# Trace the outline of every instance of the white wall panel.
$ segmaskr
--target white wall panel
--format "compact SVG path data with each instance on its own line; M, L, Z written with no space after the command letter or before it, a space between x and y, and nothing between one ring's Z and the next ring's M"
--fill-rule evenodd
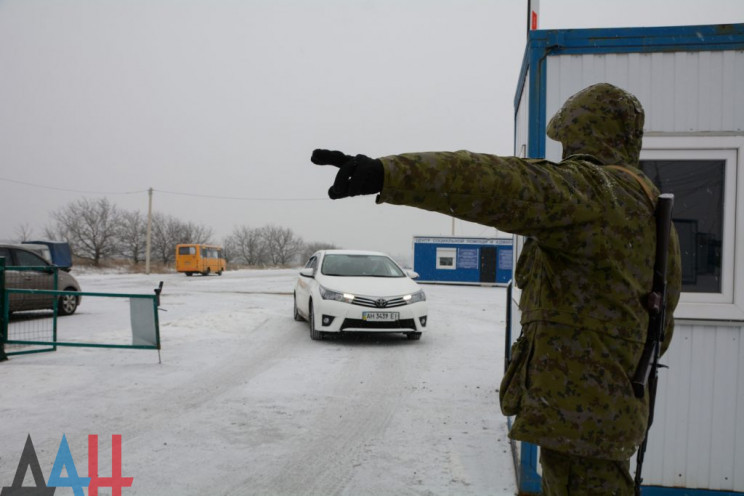
M709 384L710 375L705 372L709 369L708 361L714 358L714 341L707 336L698 334L694 331L688 332L681 328L677 338L682 338L684 343L674 343L681 344L685 347L685 357L675 364L675 370L669 369L670 378L675 378L677 371L684 372L685 364L688 364L689 376L683 378L689 381L688 388L680 388L684 394L690 395L697 391L697 396L689 404L688 422L692 419L699 419L694 423L688 423L686 430L685 463L681 466L690 468L683 477L685 485L690 484L694 487L707 487L712 451L713 424L710 420L713 400L713 389ZM669 439L667 444L672 446L681 442ZM699 463L705 459L708 463ZM704 422L700 419L710 419Z
M736 445L733 462L732 462L734 478L732 486L737 490L744 491L744 338L744 333L739 333L737 346L738 354L736 362L738 367L737 374L735 418L736 418L735 427L732 434L736 441Z
M744 361L744 347L742 343L742 328L735 326L710 326L678 324L669 352L661 360L671 368L661 371L656 416L651 430L644 471L644 484L735 491L744 491L744 462L736 456L744 452L744 430L741 419L744 406L744 368L738 365Z
M744 92L737 91L737 85L744 81L744 51L709 51L705 52L660 52L654 53L561 55L547 57L546 119L550 118L570 95L591 84L598 82L609 82L636 94L646 110L646 131L670 133L727 133L744 131ZM556 153L549 140L547 145L553 153L545 153L549 158Z
M713 425L718 427L713 432L711 443L715 448L711 454L711 480L713 484L718 483L720 489L733 489L734 472L733 467L733 462L736 452L736 440L734 436L736 420L736 398L733 393L737 390L737 376L737 361L738 355L736 346L739 331L724 327L716 329L715 336L715 361L713 365L713 401L714 407L712 421Z

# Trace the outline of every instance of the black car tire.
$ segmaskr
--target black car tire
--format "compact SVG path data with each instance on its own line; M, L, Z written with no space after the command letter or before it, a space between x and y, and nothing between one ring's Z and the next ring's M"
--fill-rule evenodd
M310 302L309 307L309 316L310 336L312 340L323 340L323 332L316 329L315 324L314 312L312 302Z
M302 321L304 320L300 314L297 307L296 296L295 294L294 299L294 320L297 321Z
M58 306L57 310L59 315L69 315L73 314L76 310L78 305L78 297L75 295L66 294L59 297L58 302ZM66 288L65 291L75 291L75 288Z

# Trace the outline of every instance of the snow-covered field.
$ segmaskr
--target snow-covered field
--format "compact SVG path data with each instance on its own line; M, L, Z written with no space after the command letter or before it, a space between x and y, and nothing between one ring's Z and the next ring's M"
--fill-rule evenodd
M489 287L425 285L429 306L429 328L420 341L407 341L403 335L382 335L311 341L306 323L292 320L292 292L297 270L230 271L220 277L87 273L77 275L84 291L111 293L151 293L161 279L164 283L160 321L162 364L156 351L60 347L56 352L13 357L0 365L0 487L12 485L27 436L31 436L45 481L49 478L64 433L79 476L88 475L88 434L99 434L99 476L111 475L111 435L122 435L122 476L134 478L132 486L123 489L122 495L513 495L516 491L505 418L500 414L497 391L503 368L505 289ZM73 316L59 318L59 341L124 342L129 338L129 300L87 297ZM58 487L54 496L73 495L72 488ZM28 469L25 484L35 485ZM101 489L99 494L111 494L111 489Z

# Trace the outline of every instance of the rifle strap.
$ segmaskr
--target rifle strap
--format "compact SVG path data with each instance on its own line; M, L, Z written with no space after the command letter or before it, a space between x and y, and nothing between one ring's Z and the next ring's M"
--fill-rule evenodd
M629 168L617 165L609 165L604 167L606 168L623 171L635 179L639 184L642 188L650 202L653 210L655 209L656 201L656 196L647 182L642 179L640 175Z

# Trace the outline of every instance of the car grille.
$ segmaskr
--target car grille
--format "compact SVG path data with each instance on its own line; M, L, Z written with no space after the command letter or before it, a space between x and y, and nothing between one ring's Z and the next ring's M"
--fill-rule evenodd
M407 329L416 330L414 319L403 319L392 322L371 322L358 319L352 319L346 318L341 325L341 331L348 328L363 329L368 329L372 330L377 329Z
M353 305L374 308L392 308L406 305L406 303L402 297L384 298L375 298L359 296L356 296L352 302Z

